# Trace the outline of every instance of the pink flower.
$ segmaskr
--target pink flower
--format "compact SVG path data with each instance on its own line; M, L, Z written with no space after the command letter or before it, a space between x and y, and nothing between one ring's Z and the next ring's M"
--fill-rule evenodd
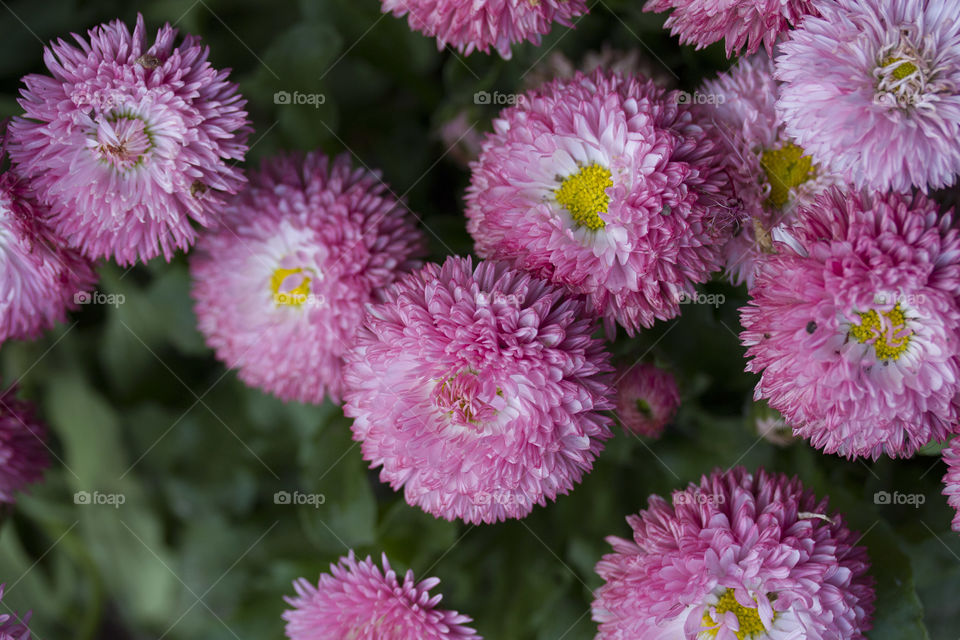
M948 468L943 480L944 484L943 495L947 496L949 505L957 512L954 517L952 523L952 529L960 533L960 437L953 439L946 448L942 451L942 457Z
M678 315L683 297L693 295L695 282L704 282L720 265L720 250L730 236L734 216L725 204L729 184L724 164L727 160L715 130L697 121L698 111L682 103L679 92L666 92L649 81L596 72L550 83L501 112L473 170L466 198L468 226L481 256L504 260L586 298L589 312L603 315L609 333L618 322L632 335L637 328Z
M770 234L777 225L790 222L794 218L798 205L811 203L815 197L829 186L841 183L840 179L812 162L811 158L787 134L775 108L778 91L772 60L763 52L750 57L741 59L730 71L704 83L701 93L709 102L707 109L728 152L734 159L730 172L738 204L743 207L746 219L724 248L727 273L732 283L752 286L754 269L758 260L772 248Z
M250 186L226 204L223 224L202 236L190 262L199 328L222 361L230 368L237 368L241 380L284 399L320 404L326 395L338 401L342 390L342 357L354 340L367 304L377 299L381 289L392 283L399 273L420 265L414 258L423 252L424 238L405 208L388 191L378 174L352 168L346 154L331 161L320 152L279 157L264 162L259 172L252 173Z
M10 172L0 173L0 344L9 339L33 338L66 318L66 310L75 308L75 297L88 291L96 281L96 276L89 262L76 252L65 247L62 240L54 235L42 220L42 208L29 197L25 183L18 181Z
M214 69L207 60L208 51L191 35L175 46L177 31L168 25L159 30L155 42L149 45L141 15L132 34L120 20L91 29L88 41L75 34L76 45L59 40L44 52L44 61L51 75L26 75L20 101L26 114L10 123L11 157L49 211L53 229L89 257L112 256L123 265L149 259L161 253L168 261L176 248L187 249L197 236L191 222L207 225L224 204L224 195L234 193L245 183L241 170L234 165L244 157L249 129L237 86L227 80L228 72Z
M592 618L599 623L598 640L652 640L710 638L721 640L788 640L860 640L869 629L875 595L865 547L855 546L859 537L847 528L841 515L830 513L827 501L804 489L798 480L760 470L755 476L740 467L727 472L718 471L681 491L675 491L670 502L656 495L649 497L649 508L627 518L633 539L607 538L615 552L604 556L595 569L605 582L595 593Z
M626 429L632 433L655 438L660 436L665 426L673 420L680 403L679 392L674 378L672 374L651 364L643 363L634 366L619 374L616 381L617 393L617 414Z
M956 426L960 407L960 310L957 293L960 288L960 241L951 213L939 214L937 205L922 195L911 197L894 194L873 197L847 194L835 188L818 197L812 206L801 207L798 220L774 237L774 253L760 263L749 305L740 311L745 331L740 335L750 360L747 370L762 374L754 395L782 413L797 435L809 439L813 446L848 457L909 456L932 439L944 440Z
M407 15L410 28L437 39L438 49L443 49L448 43L467 56L475 50L488 53L491 46L505 59L511 59L511 44L527 41L540 45L541 36L549 32L554 21L570 27L574 18L587 13L586 0L540 0L532 1L502 0L381 0L383 13L389 12L398 17Z
M429 593L440 581L433 577L416 584L412 570L408 571L401 582L383 553L382 557L383 571L368 558L358 563L351 549L348 556L341 558L328 574L321 574L317 587L302 578L293 582L297 595L285 599L294 608L285 612L286 636L292 640L443 640L447 639L482 640L473 629L463 626L472 620L456 612L436 608L443 596Z
M938 188L953 184L960 169L960 147L955 143L960 135L960 5L954 0L839 0L817 4L823 17L811 17L782 44L776 63L776 77L783 82L777 107L786 123L787 133L819 163L858 186L880 191Z
M798 25L806 14L816 14L814 0L648 0L643 11L654 12L672 11L664 25L675 36L679 36L681 44L695 44L697 50L724 39L727 58L746 47L746 53L751 54L757 51L762 43L770 55L778 37L792 27Z
M35 417L33 405L16 397L17 389L15 385L0 393L0 502L13 504L16 500L15 493L25 490L26 485L38 482L42 478L44 470L49 466L49 457L45 442L47 435L45 426Z
M612 408L608 357L600 340L590 337L595 327L580 300L565 296L562 290L496 262L482 262L474 268L469 258L449 257L442 266L429 264L416 273L402 277L386 294L386 302L370 306L354 350L347 357L344 412L353 419L354 438L361 440L364 457L396 491L403 487L407 502L441 518L487 523L526 516L533 508L570 491L592 464L610 434L610 418L602 412Z
M0 614L0 640L30 640L31 634L27 626L31 617L31 613L27 613L21 617L15 613L12 612ZM2 598L6 585L0 585L0 598Z

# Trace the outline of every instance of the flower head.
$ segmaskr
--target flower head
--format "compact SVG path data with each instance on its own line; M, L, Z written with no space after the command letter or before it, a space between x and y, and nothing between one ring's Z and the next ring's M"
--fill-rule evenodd
M219 357L230 368L238 368L241 380L285 399L319 404L327 394L336 401L342 390L342 358L354 339L365 309L398 274L419 265L415 257L422 252L425 239L402 204L391 196L377 174L353 168L346 154L331 161L318 151L309 154L280 156L267 161L250 178L252 184L227 204L223 224L202 236L190 262L199 328Z
M400 581L384 553L382 557L383 571L368 558L358 562L352 550L331 567L330 573L321 575L317 587L302 578L293 582L297 595L285 599L294 608L285 612L286 634L290 640L436 640L482 640L473 629L463 626L472 620L456 612L436 608L443 596L428 593L440 582L434 577L417 583L411 570Z
M829 513L828 504L803 487L797 479L760 470L755 476L740 467L724 472L718 470L672 495L670 502L658 496L650 496L648 509L627 518L633 539L607 538L615 551L600 560L596 570L606 583L595 592L593 619L600 623L598 639L654 640L680 638L708 640L774 640L792 638L815 640L859 640L870 627L874 599L873 580L867 575L869 561L864 547L855 546L859 537L848 529L840 515Z
M215 70L207 60L208 51L191 35L176 43L177 31L168 25L159 30L154 44L148 42L142 15L132 32L119 20L91 29L87 39L75 35L76 45L59 39L45 51L44 60L51 75L26 75L20 101L26 114L12 121L10 154L20 173L28 177L41 202L51 208L49 218L54 230L89 257L113 257L123 265L163 254L168 261L176 248L187 249L197 234L191 222L209 226L211 217L223 206L223 195L234 193L244 184L242 172L229 161L243 160L249 128L237 86L227 80L228 72Z
M504 59L511 59L511 44L527 41L539 45L542 36L549 32L554 22L567 26L572 26L572 19L588 12L585 0L465 0L381 0L383 11L401 17L407 15L410 28L437 39L438 49L442 49L449 44L466 56L476 50L486 53L493 47Z
M773 62L765 53L759 53L751 57L741 58L730 71L704 83L702 93L712 99L708 111L728 152L735 160L730 171L737 203L742 206L747 217L724 248L727 273L733 283L752 285L754 268L758 260L772 249L770 235L775 226L792 221L798 205L809 203L827 187L840 182L837 177L812 162L810 157L788 136L775 108L778 89L773 76L774 70Z
M818 163L858 186L881 191L938 188L952 184L960 170L960 147L955 143L960 133L960 5L954 0L839 0L818 4L822 17L810 17L782 43L776 63L776 77L783 82L777 107L785 121L787 133Z
M0 640L30 640L31 634L27 626L31 617L31 613L27 613L21 617L13 612L0 614ZM6 585L0 585L0 598L2 598Z
M617 414L626 429L632 433L652 437L659 437L665 427L673 418L680 404L680 397L676 382L672 374L651 364L641 363L628 369L617 377Z
M731 234L733 218L725 204L729 184L725 168L726 156L714 130L697 121L698 110L681 102L679 92L666 92L647 80L597 72L551 82L500 113L473 169L466 198L468 227L480 256L510 261L516 266L586 297L589 312L603 315L610 333L619 322L631 335L637 328L679 315L680 301L719 267L721 248Z
M932 439L945 440L960 416L960 309L956 292L960 289L960 238L949 213L940 215L936 204L923 196L846 194L835 187L818 197L813 205L801 208L796 222L774 237L774 253L760 262L749 305L740 311L745 331L740 335L750 359L747 370L761 374L754 396L781 412L798 436L809 438L813 446L849 457L908 456Z
M45 442L47 435L45 426L35 417L33 405L16 397L17 388L13 386L0 393L0 502L15 503L15 493L24 490L27 485L40 481L49 462L49 458Z
M643 11L661 12L673 10L664 25L684 44L695 44L697 50L724 39L727 57L746 48L746 54L753 54L763 43L768 53L772 54L774 45L780 35L800 23L805 15L815 13L814 0L648 0Z
M595 324L584 311L583 303L551 285L497 262L482 262L475 267L468 258L449 257L442 266L431 264L401 279L387 292L385 302L370 307L345 371L345 414L354 418L354 438L361 440L364 458L381 469L380 477L395 489L403 488L407 502L439 517L477 523L524 517L537 505L567 493L590 467L610 434L610 418L602 412L612 408L608 359L600 340L591 337Z
M75 297L82 294L92 287L96 278L90 263L76 252L65 247L63 241L52 232L42 219L44 209L30 198L25 184L8 172L0 173L0 344L8 339L34 338L66 317L67 310L75 307Z
M943 495L947 496L949 506L956 510L952 523L952 529L960 533L960 436L952 440L942 453L943 459L947 466L947 472L943 479L944 484Z

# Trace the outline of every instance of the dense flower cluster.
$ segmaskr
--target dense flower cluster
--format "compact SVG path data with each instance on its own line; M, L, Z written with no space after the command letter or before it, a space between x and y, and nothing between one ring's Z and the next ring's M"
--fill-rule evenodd
M395 640L482 640L468 625L470 618L456 612L436 608L443 596L428 593L440 582L434 577L416 583L413 571L408 571L401 580L391 567L386 555L382 556L382 570L368 558L359 562L352 551L330 567L330 573L322 574L316 586L302 578L293 582L297 595L286 600L294 608L285 612L286 636L292 640Z
M586 297L589 311L603 316L609 333L618 322L628 333L678 315L684 297L694 295L694 283L705 281L720 265L721 249L729 238L734 222L726 203L729 184L718 132L698 118L699 111L683 103L678 92L668 92L641 78L598 72L557 80L526 94L521 102L502 111L473 168L467 199L468 229L475 240L477 252L487 258L502 259Z
M381 469L381 479L404 491L407 502L439 517L477 523L525 517L533 508L568 492L592 466L610 432L610 418L603 412L613 407L609 357L599 340L590 337L596 325L584 311L583 301L565 296L561 289L496 262L473 264L469 258L450 257L442 266L433 264L402 278L388 290L385 302L370 307L345 371L345 414L354 418L353 433L361 441L364 458Z
M597 572L605 582L595 593L592 616L599 624L599 640L643 640L711 638L726 640L777 640L797 637L824 640L859 640L869 628L875 596L865 547L857 546L859 536L848 529L840 515L829 512L827 500L820 500L795 479L761 470L754 476L741 467L725 472L717 471L671 496L670 501L651 495L647 509L627 518L633 539L607 538L615 550L598 563Z

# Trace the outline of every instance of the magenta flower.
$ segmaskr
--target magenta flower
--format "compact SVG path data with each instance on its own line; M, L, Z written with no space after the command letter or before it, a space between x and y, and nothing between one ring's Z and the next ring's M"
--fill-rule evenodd
M814 0L647 0L643 11L654 12L672 11L663 26L670 29L672 35L679 36L681 44L695 44L697 50L724 39L727 58L745 48L748 55L756 52L762 44L771 55L777 38L792 27L798 25L806 14L816 14Z
M0 640L30 640L31 634L27 626L29 623L31 616L29 612L21 617L12 612L0 614ZM0 598L2 598L6 585L0 585Z
M643 363L634 366L619 374L616 383L617 390L616 411L625 428L631 433L656 438L660 436L665 426L672 421L680 404L680 397L676 382L672 374L651 364Z
M775 226L792 221L798 205L811 203L815 196L830 186L841 182L837 177L812 162L811 158L787 135L775 108L778 91L773 63L765 53L759 53L751 57L743 58L728 72L705 82L701 91L710 104L708 110L728 152L734 159L730 172L738 205L744 209L747 218L724 248L727 274L733 284L752 286L754 269L758 260L772 248L770 235Z
M26 185L18 181L10 172L0 173L0 344L9 339L33 338L66 318L66 310L75 308L75 297L88 291L96 281L96 276L89 262L76 252L65 247L63 241L54 235L42 220L42 208L28 196Z
M293 582L297 596L284 598L294 608L283 613L287 637L293 640L441 640L449 639L482 640L473 630L465 625L472 619L456 612L436 608L443 596L428 594L440 581L433 577L416 584L412 570L408 571L401 582L384 553L382 557L383 571L368 558L358 563L352 550L331 567L330 573L321 575L317 587L302 578Z
M789 135L819 163L858 186L883 191L890 189L907 193L912 187L937 189L954 183L960 168L960 147L955 143L960 135L960 5L954 0L839 0L818 4L823 17L811 17L782 44L776 63L776 77L784 82L778 103Z
M27 177L42 203L50 207L50 221L54 230L89 257L114 257L121 265L149 259L162 253L168 261L176 248L187 249L197 236L192 221L206 226L223 205L225 194L233 194L245 183L241 170L234 165L244 157L248 132L244 102L225 71L216 71L207 60L208 51L191 35L176 46L177 31L168 25L159 30L154 44L148 43L143 18L139 15L133 33L120 20L91 29L86 40L75 34L76 45L59 40L44 52L44 61L51 75L27 75L20 103L26 116L12 120L10 154L19 172Z
M590 337L595 327L580 300L566 296L562 290L497 262L482 262L474 268L469 258L449 257L442 266L429 264L414 274L403 276L387 293L385 302L370 307L345 371L345 414L354 418L353 436L361 442L364 457L396 491L403 487L407 502L441 518L488 523L526 516L533 508L568 492L591 467L605 440L611 436L609 416L602 413L612 408L608 357L600 340Z
M481 256L504 260L586 298L589 312L603 315L609 333L618 322L632 335L637 328L679 315L681 300L695 294L694 283L705 281L720 265L721 248L730 236L734 217L725 205L729 184L725 167L727 159L715 130L697 121L699 111L683 103L678 92L666 92L649 81L596 72L549 83L502 112L474 165L466 198L468 226Z
M960 418L960 369L958 333L960 318L957 293L960 288L960 241L951 213L939 214L937 205L922 195L911 197L898 195L870 196L848 195L835 188L818 197L813 206L801 207L798 220L774 237L774 253L760 262L749 305L742 309L742 343L748 347L748 370L761 374L754 396L780 411L797 436L808 438L813 446L848 457L909 456L932 439L946 440Z
M760 470L755 476L740 467L727 472L718 470L672 495L670 503L657 495L650 496L647 509L627 518L633 539L607 538L615 552L604 556L595 569L605 582L595 593L592 618L599 623L598 640L654 640L707 638L721 640L860 640L869 629L875 595L865 547L855 546L859 537L848 529L841 515L829 513L827 501L804 489L798 480Z
M502 0L381 0L383 13L389 12L398 18L406 15L411 29L436 38L440 51L449 44L466 56L476 50L488 53L492 46L504 59L511 59L511 44L526 41L539 45L542 36L549 32L554 22L571 27L573 18L587 13L586 0L540 0L532 1Z
M15 493L25 490L26 486L41 480L44 471L49 465L49 457L45 442L47 435L45 426L35 417L33 405L16 397L17 389L15 385L0 393L0 502L15 503Z
M960 532L960 437L953 439L946 448L942 451L942 457L948 468L943 480L944 484L943 495L947 496L949 506L956 510L952 523L952 529L957 532Z
M288 400L320 404L327 395L338 402L342 389L343 355L352 344L367 304L377 299L381 289L392 283L399 273L420 265L414 257L422 253L425 239L403 205L392 196L378 174L352 168L348 156L340 155L331 162L322 153L282 156L264 162L259 172L252 173L250 186L226 204L224 224L202 236L190 262L198 327L221 361L237 371L242 381Z

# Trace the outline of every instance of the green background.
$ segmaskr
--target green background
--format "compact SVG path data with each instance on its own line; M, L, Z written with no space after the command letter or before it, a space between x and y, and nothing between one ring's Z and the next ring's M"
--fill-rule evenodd
M744 373L737 311L746 293L715 281L701 290L726 296L723 306L688 305L681 318L612 345L621 363L650 360L671 368L681 384L683 407L664 439L650 443L617 431L591 474L572 494L522 520L481 528L439 521L408 505L367 470L339 407L285 404L246 387L216 362L195 329L185 260L180 255L170 265L158 260L128 271L103 263L99 291L126 296L123 306L89 306L36 342L4 344L0 350L3 382L18 380L51 428L55 461L44 482L6 512L0 537L0 579L8 584L4 604L18 611L32 610L38 640L157 638L218 640L281 639L283 598L298 575L313 580L350 547L363 555L387 552L397 568L440 577L444 605L472 616L486 639L584 639L596 633L589 612L596 560L609 549L603 537L629 534L623 517L644 507L649 493L668 493L714 468L741 464L794 473L846 514L870 550L879 589L874 639L955 639L960 615L960 539L949 530L951 512L939 494L944 465L926 454L907 461L852 462L817 453L802 442L780 448L757 438L750 413L753 377ZM204 38L216 67L230 67L247 99L255 130L248 164L285 148L352 153L356 163L382 169L385 178L421 217L430 238L432 258L471 251L461 208L468 172L452 160L437 134L438 126L463 108L479 130L488 126L497 108L473 104L475 91L515 92L530 69L553 50L575 59L604 45L648 54L686 89L728 64L718 46L699 53L680 45L661 29L662 18L641 13L639 0L595 0L575 30L556 27L540 47L517 45L511 62L477 53L467 58L437 50L434 41L409 31L406 21L380 15L377 0L159 0L150 2L43 0L4 1L0 3L0 117L15 115L20 76L42 70L42 43L117 17L130 22L142 10L152 33L165 20ZM73 504L75 491L122 493L127 501L120 508ZM924 495L922 508L875 505L873 495L880 490ZM325 94L321 108L273 104L275 91ZM275 491L323 493L321 507L274 505Z

